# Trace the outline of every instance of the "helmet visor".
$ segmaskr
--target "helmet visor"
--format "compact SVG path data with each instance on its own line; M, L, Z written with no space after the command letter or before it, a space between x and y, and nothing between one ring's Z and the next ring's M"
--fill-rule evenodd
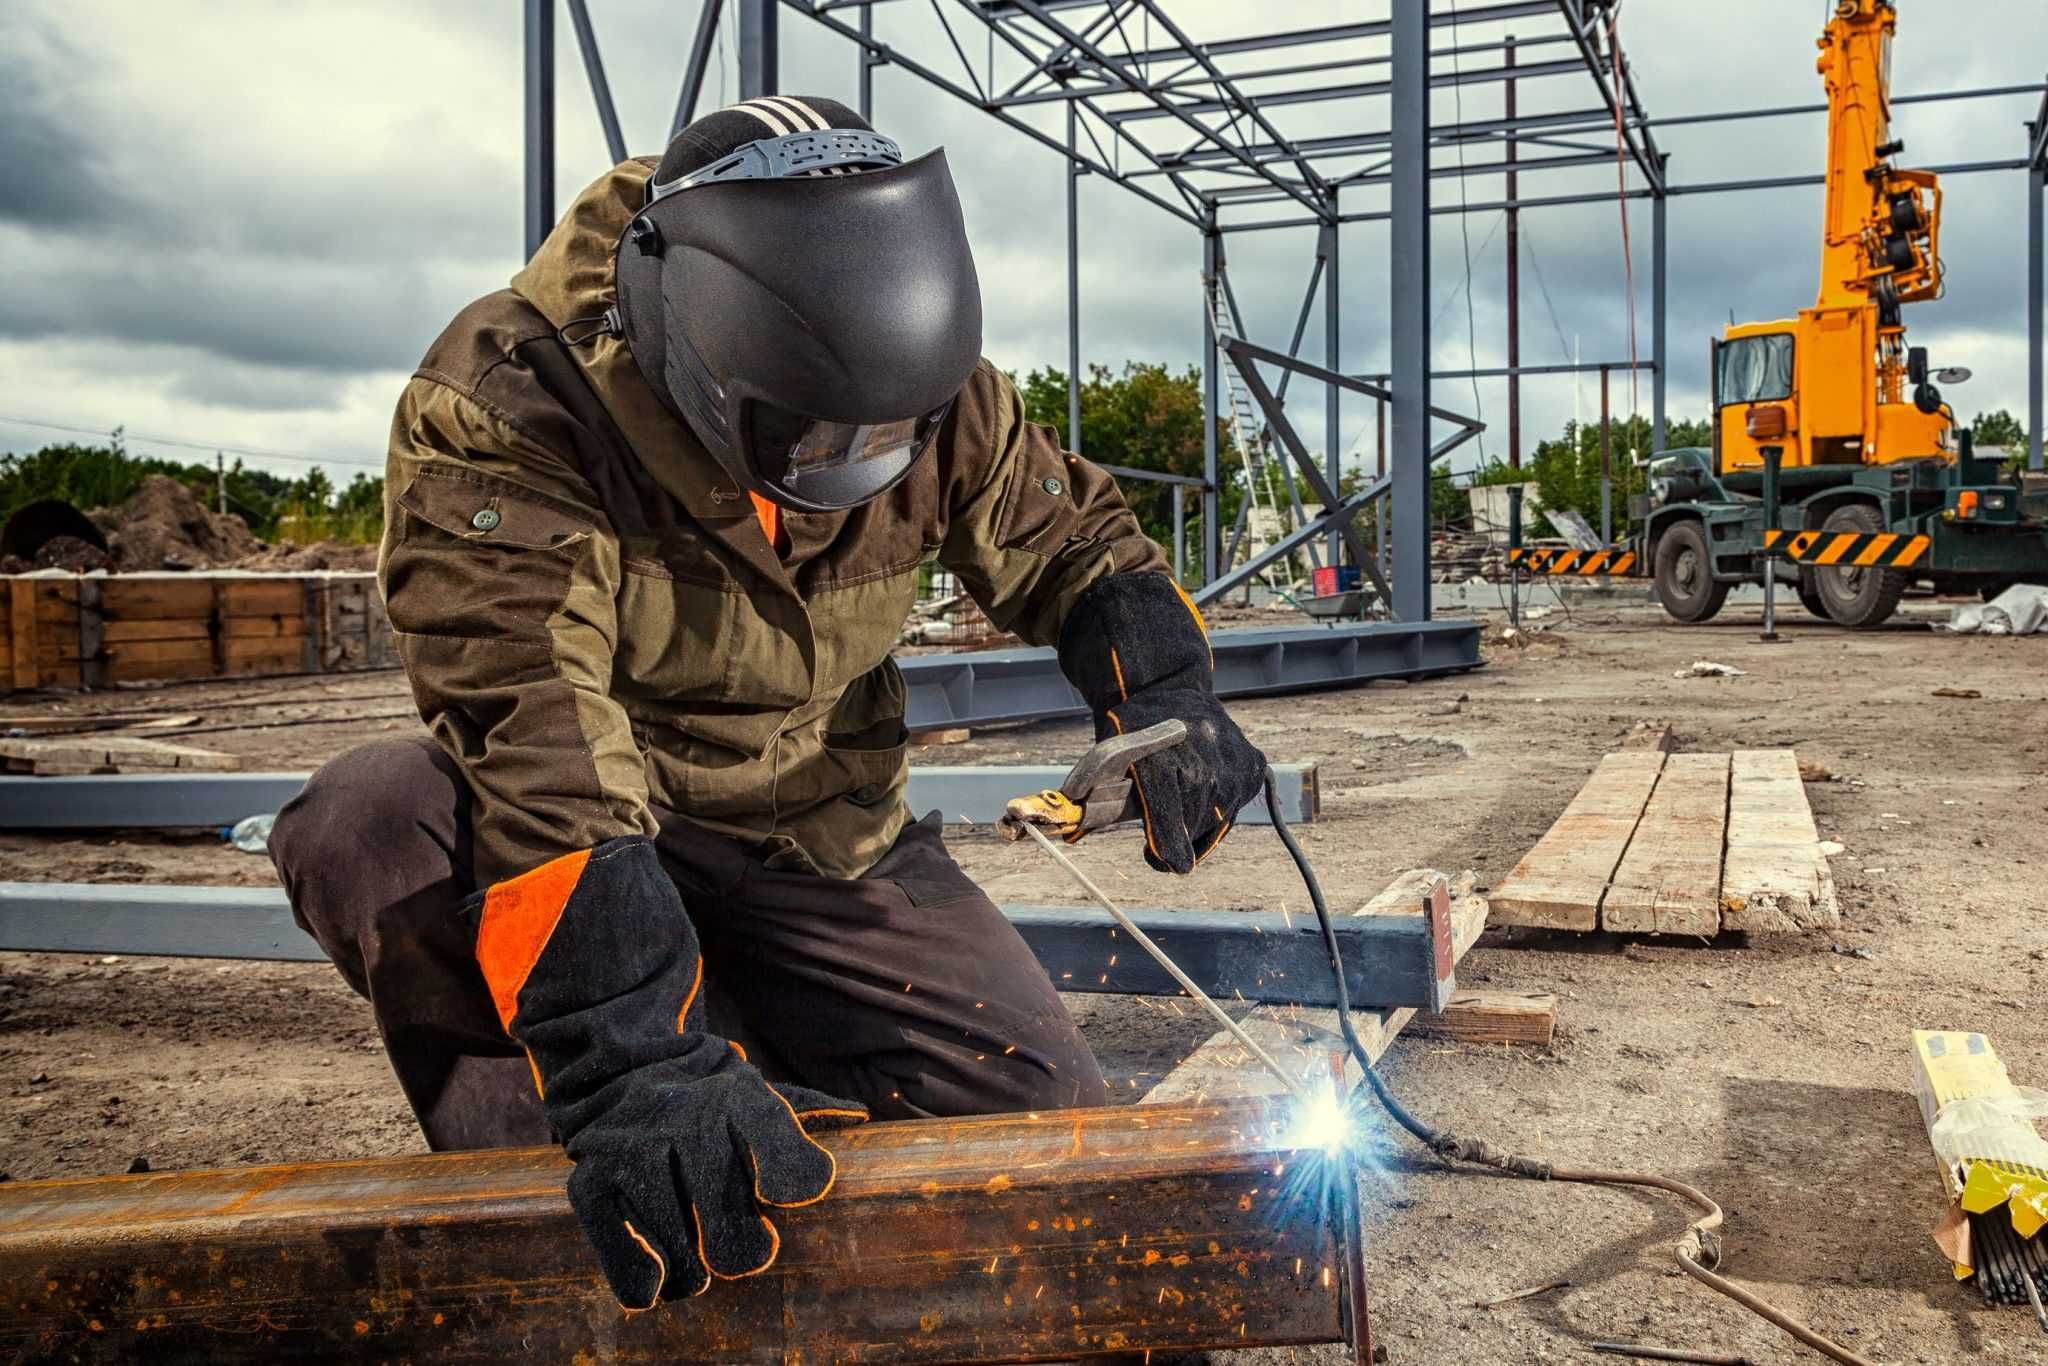
M843 423L808 417L759 400L748 403L746 457L752 469L776 499L798 509L839 510L870 500L902 478L931 444L951 404L916 418L872 424Z

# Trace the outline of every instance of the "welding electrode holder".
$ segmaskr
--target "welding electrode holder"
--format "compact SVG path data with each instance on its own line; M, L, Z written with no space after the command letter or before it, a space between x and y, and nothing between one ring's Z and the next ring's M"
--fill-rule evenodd
M1011 842L1023 838L1026 823L1070 844L1098 830L1144 818L1132 767L1140 760L1182 743L1188 733L1186 722L1169 719L1132 733L1108 736L1091 747L1072 767L1059 787L1010 800L997 824L998 833Z

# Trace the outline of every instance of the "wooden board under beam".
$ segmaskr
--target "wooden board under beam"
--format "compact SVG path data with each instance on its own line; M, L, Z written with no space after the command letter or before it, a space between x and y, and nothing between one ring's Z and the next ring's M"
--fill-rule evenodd
M1711 938L1719 932L1721 919L1721 874L1728 805L1730 761L1727 754L1676 754L1668 756L1642 816L1600 903L1600 928L1616 932L1696 935Z
M1493 924L1576 930L1597 929L1601 898L1632 836L1667 756L1655 750L1608 754L1558 820L1489 897Z
M1408 1024L1417 1034L1474 1043L1524 1044L1546 1048L1553 1040L1556 1015L1556 997L1548 993L1521 993L1490 991L1456 992L1441 1013L1420 1012Z
M1280 1095L1283 1088L1229 1031L1217 1031L1145 1096L1144 1105ZM1239 1018L1240 1025L1279 1063L1301 1077L1329 1076L1331 1057L1346 1050L1334 1011L1264 1005ZM1368 1055L1376 1061L1418 1012L1413 1008L1353 1011L1353 1024ZM1450 898L1453 961L1461 960L1488 925L1488 900L1468 891ZM1421 892L1443 876L1434 869L1403 872L1364 909L1376 914L1389 913L1394 906L1413 905L1419 917ZM1354 1061L1346 1060L1347 1083L1356 1083L1361 1075Z
M871 1125L825 1137L838 1162L838 1186L823 1203L778 1214L782 1252L772 1270L654 1312L625 1317L604 1285L563 1194L569 1164L552 1148L0 1185L0 1358L99 1362L502 1361L939 1362L1056 1360L1091 1354L1340 1341L1341 1274L1334 1228L1291 1195L1307 1161L1286 1142L1282 1112L1262 1102L1225 1105L1138 1107Z
M1839 924L1840 914L1795 755L1791 750L1740 751L1733 754L1727 838L1728 846L1721 887L1722 928L1758 932L1802 931Z

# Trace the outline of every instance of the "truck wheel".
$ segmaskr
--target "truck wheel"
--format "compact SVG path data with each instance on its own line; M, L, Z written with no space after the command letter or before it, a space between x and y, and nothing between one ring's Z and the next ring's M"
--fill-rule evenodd
M1813 616L1824 621L1833 621L1827 606L1817 591L1801 586L1798 591L1799 600L1803 608Z
M1911 578L1904 570L1835 565L1814 567L1815 586L1828 618L1847 627L1868 627L1880 624L1893 614ZM1865 502L1840 506L1828 515L1820 529L1825 533L1878 534L1886 529L1878 510Z
M1701 522L1689 520L1674 524L1659 540L1655 556L1654 575L1658 595L1668 615L1681 622L1694 624L1710 620L1721 610L1731 585L1713 580L1707 539Z

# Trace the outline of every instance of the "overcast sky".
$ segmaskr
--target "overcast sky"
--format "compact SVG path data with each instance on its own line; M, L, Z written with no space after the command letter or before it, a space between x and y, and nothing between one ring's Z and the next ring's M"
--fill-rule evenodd
M12 0L0 8L0 452L68 438L23 419L101 431L125 425L134 449L193 455L144 436L274 453L250 462L295 471L316 457L337 474L380 467L391 407L407 373L454 311L509 278L521 258L521 50L518 0L158 3ZM898 70L877 73L876 124L915 152L943 143L962 189L985 295L988 354L1015 370L1066 363L1063 170L1059 156ZM1819 189L1676 197L1670 203L1671 412L1703 416L1706 339L1726 322L1786 315L1812 301L1818 255ZM1620 27L1654 117L1819 101L1813 44L1828 7L1818 0L1627 0ZM1960 412L2025 407L2026 178L2016 171L1948 178L1944 242L1949 297L1908 311L1914 340L1977 378L1949 395ZM1199 235L1126 191L1096 178L1081 192L1084 360L1196 363L1200 349ZM1629 307L1616 203L1524 213L1523 361L1627 360ZM2048 57L2039 0L1905 0L1895 58L1895 94L2040 82ZM1433 351L1445 370L1505 363L1504 236L1499 212L1435 219ZM647 0L589 0L631 150L659 149L698 7ZM1658 130L1675 185L1819 172L1825 121L1814 115ZM2038 95L1901 107L1895 114L1909 166L2017 158ZM1284 347L1314 250L1310 229L1231 236L1231 272L1254 339ZM1386 367L1387 230L1379 223L1342 230L1343 369ZM1388 0L1170 0L1168 11L1198 40L1385 15ZM608 161L565 12L558 20L560 194L564 202ZM854 48L809 19L783 10L783 89L855 100ZM931 5L899 0L876 6L878 35L956 79L966 79ZM1526 443L1597 407L1597 380L1531 379L1523 385ZM1368 98L1273 110L1290 138L1384 127L1387 101ZM1435 401L1484 414L1488 454L1505 452L1505 387L1442 380ZM1572 74L1522 82L1522 111L1581 109L1595 102L1589 78ZM1638 350L1650 356L1649 204L1632 200ZM1613 164L1523 176L1525 196L1605 190L1616 183ZM1436 92L1437 123L1499 117L1498 86ZM1339 439L1371 449L1369 405L1347 402ZM1292 411L1313 441L1322 440L1320 394L1300 385ZM736 91L730 34L700 110ZM990 59L972 17L953 10L962 45L978 65ZM1470 178L1462 192L1475 204L1500 198L1499 179ZM1457 42L1496 40L1500 26L1465 26ZM1558 33L1557 23L1523 20L1517 34ZM1052 132L1060 116L1047 105L1031 116ZM1320 360L1320 314L1303 354ZM1433 193L1456 200L1459 181L1437 179ZM1367 189L1346 210L1383 204Z

